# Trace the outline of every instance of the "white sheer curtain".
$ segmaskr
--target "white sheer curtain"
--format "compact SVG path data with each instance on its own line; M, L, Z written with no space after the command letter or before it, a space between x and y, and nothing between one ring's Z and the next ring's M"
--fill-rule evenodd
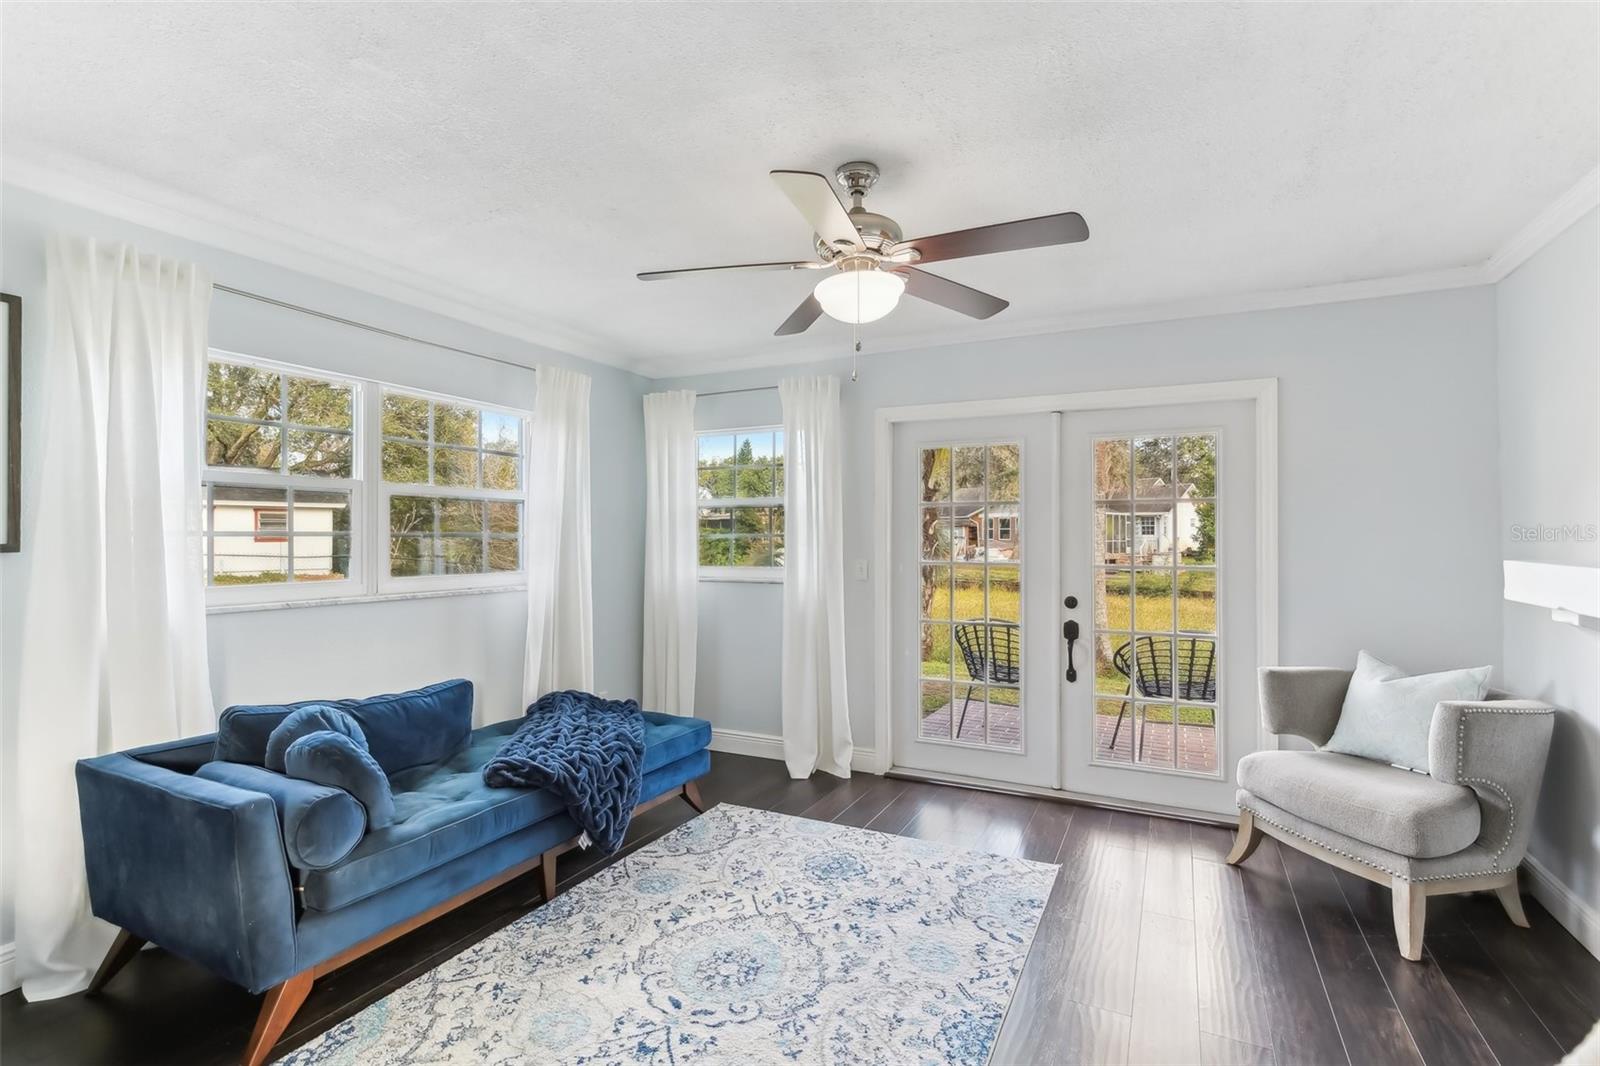
M642 694L645 708L685 716L693 713L697 638L697 573L698 559L696 514L697 472L694 418L695 392L673 391L646 395L643 399L645 437L646 489L645 571Z
M89 917L74 771L76 759L215 729L207 663L201 500L201 422L211 281L194 265L139 254L125 245L57 238L47 248L47 341L32 371L41 375L40 448L28 489L17 770L19 845L16 867L16 967L28 1000L53 998L83 989L110 940L111 929Z
M547 692L567 689L592 690L594 686L590 484L590 377L568 369L540 366L527 453L528 472L524 540L525 565L528 581L528 618L523 693L525 706Z
M816 769L848 778L853 753L847 696L844 629L844 591L840 390L838 379L831 377L785 379L779 383L785 438L785 548L783 597L782 720L785 761L792 778L805 778Z

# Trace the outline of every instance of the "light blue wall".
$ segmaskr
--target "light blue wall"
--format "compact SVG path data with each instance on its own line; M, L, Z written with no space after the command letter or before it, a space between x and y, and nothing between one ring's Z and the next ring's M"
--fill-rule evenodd
M594 612L597 688L619 696L639 693L643 562L643 440L641 402L646 380L398 303L6 186L0 221L0 289L23 297L25 330L24 455L29 464L39 456L38 385L45 338L44 242L51 231L131 242L141 249L199 262L220 282L363 322L524 363L572 366L593 376L592 415ZM475 682L481 721L519 714L526 600L519 592L217 615L209 618L213 688L219 707L235 702L368 694L464 675ZM530 371L382 336L219 292L213 300L210 340L219 348L515 406L531 407L535 375ZM24 554L0 556L0 654L5 666L0 673L0 732L14 735L20 626L18 575L27 558ZM9 859L15 807L5 784L15 780L15 745L0 743L0 794ZM0 942L11 941L11 910L8 891L0 908Z
M1263 377L1280 381L1280 650L1284 664L1347 664L1362 647L1416 671L1499 662L1500 650L1494 291L1486 287L1400 297L1175 321L864 356L858 383L844 383L846 605L851 718L858 747L874 748L874 665L885 652L875 644L873 584L848 577L854 561L873 556L872 413L883 406ZM700 584L698 708L720 726L773 734L779 732L780 586ZM776 393L760 392L704 399L697 406L697 422L707 429L778 421ZM834 373L848 379L849 361L676 379L653 386L711 391L770 384L789 373Z
M1501 535L1505 558L1600 567L1600 453L1600 215L1592 211L1498 285L1498 325ZM1503 605L1505 685L1514 693L1545 699L1561 707L1530 853L1592 908L1600 896L1600 630L1556 624L1545 609L1508 602ZM1577 531L1548 540L1518 538L1513 527L1573 528Z

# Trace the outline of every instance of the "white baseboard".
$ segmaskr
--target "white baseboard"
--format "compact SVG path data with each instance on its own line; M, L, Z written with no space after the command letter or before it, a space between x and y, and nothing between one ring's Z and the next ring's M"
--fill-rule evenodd
M783 757L782 737L776 735L735 729L718 728L714 727L712 733L711 750L715 751L781 761ZM855 748L852 758L852 770L867 773L880 773L876 750Z
M15 969L15 942L6 942L0 945L0 994L8 993L18 987L20 983L17 979Z
M1572 934L1592 955L1600 959L1600 913L1556 877L1549 869L1532 857L1525 857L1523 864L1527 873L1526 888L1566 930Z

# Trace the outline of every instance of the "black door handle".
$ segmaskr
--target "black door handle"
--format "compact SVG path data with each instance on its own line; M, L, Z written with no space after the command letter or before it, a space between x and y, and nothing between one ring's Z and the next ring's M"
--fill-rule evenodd
M1077 673L1073 660L1073 652L1074 644L1080 635L1080 626L1076 620L1069 620L1063 623L1063 636L1067 643L1067 654L1068 662L1065 677L1068 682L1075 682L1077 678Z

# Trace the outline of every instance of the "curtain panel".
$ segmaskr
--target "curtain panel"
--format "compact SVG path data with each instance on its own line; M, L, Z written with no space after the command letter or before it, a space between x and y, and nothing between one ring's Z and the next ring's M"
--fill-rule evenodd
M694 418L695 392L673 391L643 396L646 470L646 509L642 694L645 708L680 715L693 714L697 639L697 468Z
M783 379L779 385L785 436L785 543L782 640L782 726L785 761L792 778L805 778L816 769L848 778L853 753L846 678L844 617L843 511L840 390L837 377Z
M208 673L202 536L202 418L211 281L192 264L140 254L126 245L56 237L47 247L47 333L43 358L39 359L41 444L28 484L29 553L24 566L18 733L19 846L16 867L16 965L26 998L37 1001L82 990L111 939L112 929L89 915L74 769L77 759L214 730L216 724Z
M572 689L592 692L594 681L590 481L590 377L568 369L540 366L529 438L524 550L528 587L528 614L523 691L524 707L547 692Z

